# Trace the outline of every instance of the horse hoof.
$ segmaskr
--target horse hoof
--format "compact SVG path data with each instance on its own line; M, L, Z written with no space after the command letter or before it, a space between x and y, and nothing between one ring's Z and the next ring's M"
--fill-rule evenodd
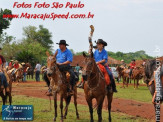
M53 118L53 121L55 122L56 120L56 118Z
M66 116L63 116L63 119L66 119Z
M78 121L79 120L79 116L77 116Z

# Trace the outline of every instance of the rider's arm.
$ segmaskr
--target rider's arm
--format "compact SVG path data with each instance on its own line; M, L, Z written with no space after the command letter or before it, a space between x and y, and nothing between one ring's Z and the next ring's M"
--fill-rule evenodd
M106 51L105 51L103 55L102 60L98 62L96 62L96 64L100 64L105 63L108 59L108 55Z
M105 59L102 60L98 62L96 62L96 64L100 64L105 62Z
M67 65L71 63L72 63L73 57L72 53L71 52L70 50L67 54L67 61L64 62L60 64L60 63L58 64L63 65Z
M71 62L69 61L67 61L61 64L64 65L71 64Z

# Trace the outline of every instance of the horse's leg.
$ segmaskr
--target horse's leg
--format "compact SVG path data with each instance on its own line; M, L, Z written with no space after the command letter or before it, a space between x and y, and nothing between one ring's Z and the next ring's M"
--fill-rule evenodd
M57 115L57 93L55 91L54 96L54 112L55 116L53 120L56 121Z
M134 90L135 88L135 77L134 79Z
M5 105L6 100L6 96L4 94L2 90L0 93L1 98L2 96L3 105Z
M139 80L137 77L137 82L136 87L138 90L138 86Z
M109 121L110 122L112 121L111 116L111 106L113 94L112 93L108 93L107 96L108 103L108 107L109 119L108 117Z
M102 120L102 109L104 98L106 96L100 96L102 97L98 97L97 102L97 106L98 106L97 110L98 118L98 122L101 122Z
M93 117L93 112L92 103L92 99L86 98L87 104L88 102L89 109L91 120L91 122L94 122Z
M66 103L65 109L65 113L63 117L65 120L67 115L68 109L68 107L71 100L71 96L69 96L65 99Z
M79 115L77 107L77 88L75 86L75 88L74 92L75 90L74 95L74 104L75 106L77 119L79 119Z
M6 92L6 99L8 95L9 97L9 102L11 106L12 100L11 92Z
M63 122L63 96L61 94L60 99L60 104L61 116L61 122Z
M123 79L123 87L124 89L125 78L124 76Z
M127 84L127 86L128 88L129 78L126 78Z

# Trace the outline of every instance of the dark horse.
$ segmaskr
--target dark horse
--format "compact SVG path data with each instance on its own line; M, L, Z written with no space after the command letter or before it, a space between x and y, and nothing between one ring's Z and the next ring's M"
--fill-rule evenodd
M49 81L51 82L51 86L53 86L54 99L54 103L55 113L54 121L56 121L57 115L57 94L60 94L60 102L61 116L61 120L62 122L64 118L65 120L67 115L68 110L68 106L71 100L71 96L69 95L68 94L69 82L66 80L68 80L65 73L64 72L60 72L60 71L57 65L56 61L55 56L50 56L48 52L47 54L48 58L47 59L47 73L50 78L53 81ZM78 88L74 87L74 103L76 111L76 115L78 119L79 117L79 116L77 108L77 89ZM65 109L65 113L63 116L63 99L64 99L66 103Z
M3 103L4 106L7 101L7 95L9 98L9 102L10 106L12 102L12 97L11 93L12 89L12 82L10 78L9 77L10 80L8 86L9 84L9 90L7 93L6 88L2 88L1 85L1 76L0 77L0 95L2 99ZM5 77L5 75L2 76L3 77ZM4 93L5 93L5 94L4 95Z
M109 122L111 122L111 102L112 104L113 93L110 93L106 92L106 88L105 80L98 67L97 66L93 56L93 54L92 52L90 56L86 56L86 55L84 52L83 55L85 57L84 61L83 72L83 78L85 82L84 87L85 97L88 104L90 113L91 121L92 122L94 121L93 116L92 99L95 98L97 102L97 106L98 122L101 122L102 120L102 109L103 103L105 96L106 95L107 95L108 105L109 118Z
M154 77L154 72L157 68L156 67L156 59L152 59L154 60L150 60L146 62L145 67L145 72L144 81L147 85L149 89L151 94L153 97L152 103L153 102L154 103L155 86ZM163 78L163 67L162 65L160 77L162 81ZM156 104L154 104L154 106L155 108L156 106Z

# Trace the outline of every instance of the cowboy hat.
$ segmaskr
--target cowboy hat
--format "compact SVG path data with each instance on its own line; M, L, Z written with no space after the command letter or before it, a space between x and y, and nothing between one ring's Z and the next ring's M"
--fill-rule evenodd
M107 43L101 39L98 39L97 42L97 44L104 44L102 45L107 46Z
M18 60L15 60L15 62L18 62Z
M121 62L124 61L122 58Z
M15 60L10 60L12 62Z
M59 43L55 43L61 45L69 46L66 42L65 40L60 40L60 42Z
M25 63L23 62L20 64L25 65Z

